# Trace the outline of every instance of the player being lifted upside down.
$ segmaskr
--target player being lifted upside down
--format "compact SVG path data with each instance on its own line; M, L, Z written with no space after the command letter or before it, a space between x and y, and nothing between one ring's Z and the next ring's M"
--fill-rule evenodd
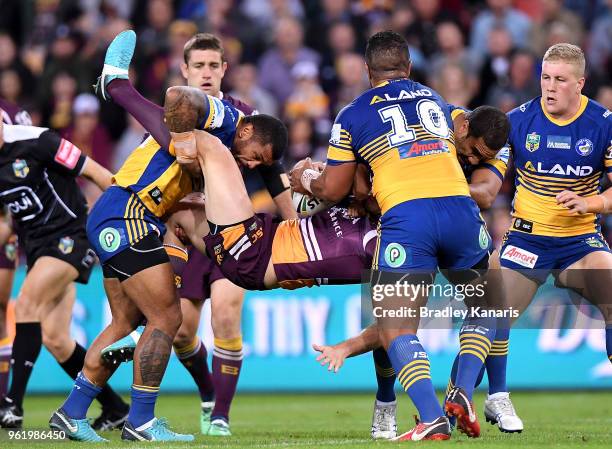
M179 290L183 320L173 343L178 358L191 375L199 389L201 401L200 425L202 434L217 436L231 436L229 413L242 367L242 353L241 316L244 290L228 281L207 257L192 247L189 251L189 259L183 271L182 282ZM105 65L98 87L105 98L110 97L140 121L162 145L169 143L170 137L163 121L163 109L143 98L132 86L127 76L128 68L135 43L135 33L127 30L116 37L107 50ZM247 115L257 114L251 107L221 92L221 83L227 68L221 40L212 34L200 33L192 37L184 46L184 62L181 66L181 72L188 85L196 88ZM283 218L294 218L296 214L292 207L287 178L278 160L269 165L245 159L241 169L246 174L255 171L260 175ZM212 360L212 374L208 369L206 348L197 335L203 303L209 296L211 300L211 321L215 342ZM104 349L103 356L117 362L130 360L141 328L137 331Z

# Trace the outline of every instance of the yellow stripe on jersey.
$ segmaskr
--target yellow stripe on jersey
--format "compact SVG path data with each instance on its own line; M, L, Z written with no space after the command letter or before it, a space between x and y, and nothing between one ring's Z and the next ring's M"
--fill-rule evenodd
M355 157L353 151L340 148L333 145L328 145L327 159L342 162L355 162Z
M451 151L430 156L401 159L398 151L388 151L384 152L370 162L371 169L374 174L373 185L373 191L383 214L397 204L414 199L454 196L469 196L469 188L467 182L455 155L456 150L453 145L448 143ZM408 178L407 173L411 174Z
M533 223L532 234L538 235L562 237L578 235L596 232L595 220L597 216L594 214L574 215L567 209L557 204L556 200L554 195L546 196L529 189L522 183L517 186L514 202L514 210L513 217L522 219ZM513 231L522 232L520 228L515 228L512 226Z
M451 113L451 119L454 120L459 116L465 113L465 111L459 108L455 108Z
M554 196L564 190L571 190L583 194L593 193L598 191L599 184L600 172L591 177L582 179L564 179L558 178L554 181L541 179L542 177L517 168L517 180L529 190L547 196Z
M144 218L145 208L156 216L161 218L172 208L177 201L192 191L192 182L190 176L185 172L181 168L151 136L133 151L113 179L114 183L135 193L143 204L138 203L140 218ZM135 225L133 238L138 240L137 225ZM144 228L141 224L141 232L149 232ZM131 218L137 218L136 214Z
M542 111L549 121L553 123L558 126L565 126L570 124L580 117L585 110L588 104L588 99L585 95L581 95L581 99L580 106L577 112L569 119L563 120L556 119L549 114L546 109L544 105L544 100L542 97L540 101L540 106Z
M215 107L213 101L213 97L209 95L206 95L208 102L208 115L205 121L204 128L204 129L208 129L210 126L212 122L215 115Z

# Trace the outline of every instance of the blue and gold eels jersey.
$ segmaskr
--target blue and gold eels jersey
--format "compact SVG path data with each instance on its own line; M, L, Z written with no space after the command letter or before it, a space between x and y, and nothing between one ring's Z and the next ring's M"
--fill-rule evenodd
M503 181L507 170L509 157L509 149L506 146L498 151L495 157L482 161L477 165L466 164L461 166L466 178L469 183L472 173L476 170L482 168L486 168L491 171ZM448 107L453 121L462 114L469 114L471 111L462 107L449 104Z
M163 217L176 202L192 191L192 180L188 173L184 172L176 161L173 152L161 147L152 137L148 137L143 143L132 152L123 165L113 178L114 183L135 193L149 211L158 217ZM203 129L218 137L229 149L232 144L237 126L243 115L240 111L228 103L214 97L206 95L208 103L205 109L204 117L197 128Z
M399 79L385 82L365 92L342 110L338 115L332 129L327 158L330 165L358 161L366 164L373 175L372 189L383 214L395 205L414 199L453 196L469 196L468 186L457 159L448 106L434 90L408 79Z
M612 171L612 113L599 104L582 95L580 106L576 114L568 120L560 121L550 116L545 110L540 97L527 102L508 114L511 125L509 145L516 170L515 186L516 190L513 202L513 223L511 229L536 235L553 236L573 236L600 231L596 214L575 215L555 201L555 195L564 190L571 190L582 196L591 196L600 193L602 176Z

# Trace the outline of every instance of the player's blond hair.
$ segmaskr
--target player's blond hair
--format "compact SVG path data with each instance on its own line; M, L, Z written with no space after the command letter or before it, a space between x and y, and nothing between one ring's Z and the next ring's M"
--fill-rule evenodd
M543 58L543 62L550 61L561 61L575 66L578 78L584 77L586 62L584 53L580 47L569 43L559 43L548 48Z

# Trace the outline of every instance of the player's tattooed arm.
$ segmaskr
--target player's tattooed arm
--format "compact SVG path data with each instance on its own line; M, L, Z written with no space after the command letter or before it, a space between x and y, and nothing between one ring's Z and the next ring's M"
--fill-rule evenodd
M139 356L140 368L141 385L148 386L159 386L163 377L170 355L172 347L172 339L159 329L154 329L143 345L142 349Z

